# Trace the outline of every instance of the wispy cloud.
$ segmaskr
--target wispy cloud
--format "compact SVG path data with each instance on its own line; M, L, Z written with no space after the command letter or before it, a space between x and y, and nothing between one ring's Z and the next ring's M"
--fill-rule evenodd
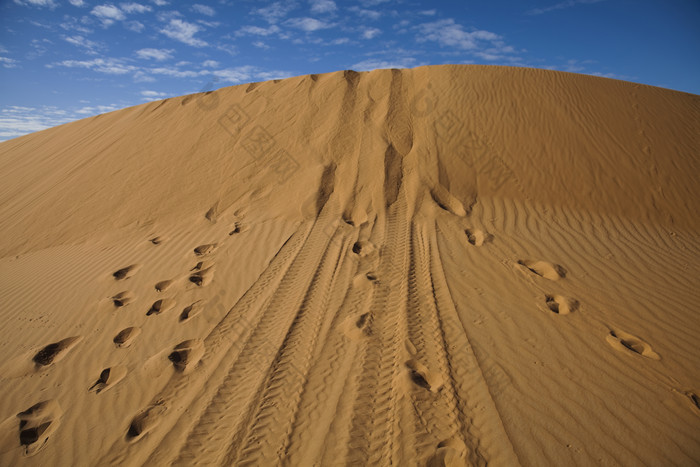
M17 66L17 60L6 57L0 57L0 64L5 68L16 68Z
M271 25L267 28L255 26L245 26L240 29L236 33L236 35L253 35L268 36L272 34L278 33L282 30L278 26L274 25Z
M52 0L14 0L15 3L19 5L28 6L43 7L47 7L53 9L58 5Z
M83 68L92 70L101 73L119 75L130 73L136 71L138 68L134 66L125 64L122 60L114 58L98 58L91 60L65 60L46 65L48 69L58 66L69 68Z
M273 24L277 23L287 16L290 12L296 8L296 3L292 1L277 1L266 7L254 10L253 13L259 15L265 19L268 23Z
M317 30L326 29L332 27L332 24L313 18L305 17L300 18L292 18L286 21L285 24L298 29L302 30L306 32L312 32Z
M101 44L90 40L80 35L76 35L74 36L68 36L64 37L64 40L69 43L78 47L85 49L87 53L93 54L97 53L98 49L102 48Z
M408 57L392 60L369 59L353 64L351 68L358 71L368 71L376 69L401 68L407 68L417 66L415 58Z
M465 31L461 25L456 23L453 19L446 19L429 23L425 23L418 26L419 34L417 38L418 42L434 41L443 46L455 47L466 50L477 49L480 41L493 41L501 39L497 34L483 30Z
M209 44L205 41L194 37L195 34L202 29L196 24L186 22L179 19L172 19L167 26L159 31L172 39L176 40L195 47L203 47Z
M125 14L117 7L113 5L98 5L92 9L91 14L97 17L102 23L105 28L111 25L116 21L120 21L126 18Z
M363 39L372 39L383 32L381 30L377 28L373 28L369 27L370 28L363 28L361 34Z
M74 6L79 7L87 6L86 5L84 1L85 0L69 0L69 3Z
M375 10L365 9L355 6L351 6L348 10L362 17L367 18L371 20L377 20L381 17L381 13Z
M122 10L126 13L130 14L135 13L144 13L152 11L152 7L132 2L133 3L121 3L120 6Z
M162 61L173 58L172 57L173 50L171 49L144 48L136 51L136 57L143 59L150 59L158 61Z
M202 14L208 16L215 16L216 12L215 11L212 7L205 5L199 4L195 4L191 6L192 10L200 14Z
M527 11L526 14L531 15L538 15L546 13L553 11L565 9L569 8L574 7L581 4L591 4L600 2L605 0L566 0L559 3L552 5L548 7L540 8L535 8Z
M332 0L310 0L311 6L311 11L314 13L330 13L336 11L337 7L336 3Z

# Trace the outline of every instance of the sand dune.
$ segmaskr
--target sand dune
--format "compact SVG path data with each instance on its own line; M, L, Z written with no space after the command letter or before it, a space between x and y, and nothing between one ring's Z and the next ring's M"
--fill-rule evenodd
M408 70L348 71L238 86L140 105L0 143L0 393L0 465L697 465L700 461L700 287L700 97L631 83L566 73L509 67L439 66Z

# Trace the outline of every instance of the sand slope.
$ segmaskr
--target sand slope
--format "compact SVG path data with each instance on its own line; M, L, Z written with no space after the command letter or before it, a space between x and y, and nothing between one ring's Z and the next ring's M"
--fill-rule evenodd
M0 393L0 465L697 465L700 460L700 287L700 182L700 96L589 76L507 67L441 66L360 73L349 71L238 86L131 107L0 143Z

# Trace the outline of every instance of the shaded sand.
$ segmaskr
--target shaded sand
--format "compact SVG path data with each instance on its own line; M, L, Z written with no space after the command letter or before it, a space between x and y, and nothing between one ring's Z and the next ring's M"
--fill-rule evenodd
M71 123L0 144L0 459L2 465L638 465L697 465L700 461L700 286L700 97L619 81L557 72L505 67L442 66L363 73L348 71L238 86L146 104Z

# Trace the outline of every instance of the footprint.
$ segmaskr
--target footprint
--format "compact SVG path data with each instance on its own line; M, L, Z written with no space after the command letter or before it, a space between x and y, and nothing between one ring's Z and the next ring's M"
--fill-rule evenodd
M355 242L352 248L352 252L362 257L366 256L373 252L375 249L374 245L368 241L359 241Z
M91 386L89 390L94 391L98 394L109 389L115 385L125 377L127 373L127 367L117 365L113 367L107 368L102 371L97 381Z
M234 229L230 231L228 235L231 236L233 235L241 232L241 228L236 224L234 227Z
M213 252L216 248L217 247L217 243L212 243L214 244L207 244L201 245L195 248L194 251L195 255L199 256L203 256Z
M138 441L159 425L162 414L167 410L163 402L160 401L146 408L133 418L126 435L127 441L131 443Z
M133 295L127 291L118 293L111 298L115 307L122 307L127 305L133 301L134 299Z
M519 260L518 263L528 269L532 272L540 276L550 280L556 281L566 276L566 271L562 266L548 262L542 261Z
M134 339L138 337L141 332L141 328L137 327L128 327L119 332L114 338L113 341L117 347L121 348L125 348L130 346L134 340Z
M49 438L55 431L58 425L58 419L61 415L62 411L57 401L53 400L48 400L38 403L26 410L16 415L20 419L19 428L19 438L21 445L24 446L26 456L32 456L41 450L45 445Z
M611 330L609 335L606 338L607 342L615 349L619 351L631 351L649 359L660 360L660 356L655 352L653 350L651 346L637 337L622 331L617 331Z
M153 314L158 314L163 313L173 308L176 304L175 300L171 299L159 299L153 303L151 307L148 311L146 315L149 316Z
M176 369L184 373L190 371L201 359L205 351L203 340L199 339L193 339L182 342L176 346L168 358L173 364Z
M693 405L699 410L700 410L700 398L695 392L691 391L686 391L685 394Z
M47 366L59 361L76 345L82 340L82 336L77 336L73 337L70 337L48 345L43 348L33 357L33 361L39 366Z
M213 278L213 269L211 268L201 269L194 273L189 276L189 281L201 287L205 286L209 284Z
M363 336L368 334L367 324L370 314L368 313L364 313L358 316L351 316L347 318L343 324L343 329L346 336L354 340L361 338Z
M205 217L209 221L214 224L216 223L219 215L218 210L218 202L217 202L206 212Z
M163 241L163 238L158 236L157 236L155 237L154 237L149 240L152 244L156 245L160 245Z
M463 441L457 438L452 438L452 439L441 441L437 446L436 452L428 461L428 467L444 467L461 466L465 465L465 461L468 450Z
M545 295L546 304L551 311L557 314L564 315L568 314L577 310L579 306L579 302L577 300L568 298L560 295Z
M487 243L492 240L492 236L478 229L465 229L465 233L467 236L468 242L472 245L477 246L481 246L485 243Z
M127 279L135 274L139 267L140 266L135 264L123 268L118 270L111 275L117 280L122 280Z
M155 290L159 292L163 292L169 288L174 282L173 280L166 280L158 282L155 286Z
M180 321L182 322L190 319L194 317L200 313L203 309L203 304L200 300L191 304L184 308L180 316Z
M425 365L415 359L411 359L406 362L406 366L411 370L411 378L413 382L420 386L433 392L438 392L443 384L443 380L442 376L429 370Z

